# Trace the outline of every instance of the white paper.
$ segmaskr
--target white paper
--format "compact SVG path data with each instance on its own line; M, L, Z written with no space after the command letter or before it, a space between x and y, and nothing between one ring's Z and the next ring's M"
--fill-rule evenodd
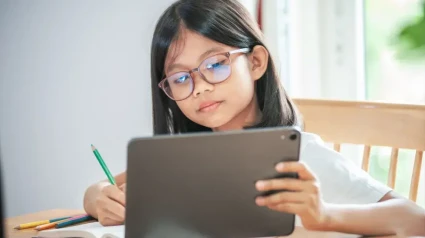
M124 238L124 233L125 229L124 225L114 226L104 226L97 222L92 222L94 223L89 223L81 225L64 228L49 230L43 231L38 234L39 237L55 237L59 236L64 237L73 237L78 236L90 238L92 237L97 238Z

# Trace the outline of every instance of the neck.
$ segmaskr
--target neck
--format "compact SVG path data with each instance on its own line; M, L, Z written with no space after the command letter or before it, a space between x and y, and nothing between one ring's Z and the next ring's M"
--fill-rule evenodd
M261 120L262 113L259 107L256 95L255 95L247 107L240 113L237 116L227 123L221 126L216 128L212 128L213 131L223 131L236 130L240 130L247 126L253 125Z

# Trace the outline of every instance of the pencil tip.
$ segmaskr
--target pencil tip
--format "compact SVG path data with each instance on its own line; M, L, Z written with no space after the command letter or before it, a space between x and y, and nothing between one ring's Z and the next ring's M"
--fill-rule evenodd
M91 143L91 148L93 151L96 150L95 146L92 144Z
M15 226L14 229L20 229L20 226Z

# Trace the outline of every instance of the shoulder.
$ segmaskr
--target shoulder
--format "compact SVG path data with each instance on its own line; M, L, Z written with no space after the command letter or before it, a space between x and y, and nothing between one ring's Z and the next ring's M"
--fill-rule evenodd
M320 182L328 183L327 179L330 179L328 175L331 171L335 173L335 169L339 172L343 172L340 170L350 170L351 167L356 166L352 162L345 158L339 153L328 147L322 139L318 135L310 133L302 132L301 136L300 157L300 161L304 163L318 176L325 181ZM338 175L339 173L335 174Z
M322 168L326 169L329 168L329 163L333 164L338 163L342 164L347 167L352 167L350 166L359 167L355 164L350 160L349 160L325 144L321 137L317 135L312 133L302 132L301 137L300 156L300 160L308 164L316 164Z
M301 136L300 159L314 174L320 184L323 197L325 201L337 203L367 203L379 201L387 192L392 190L374 179L357 165L353 162L327 146L320 136L310 133L302 132Z
M301 132L301 150L307 146L309 144L317 144L324 145L324 142L321 137L316 134L305 132Z
M301 138L300 153L301 160L303 160L307 162L311 160L316 160L319 158L327 160L330 160L339 159L340 155L341 154L337 153L326 146L325 142L323 141L321 137L315 134L306 132L302 132L301 134Z

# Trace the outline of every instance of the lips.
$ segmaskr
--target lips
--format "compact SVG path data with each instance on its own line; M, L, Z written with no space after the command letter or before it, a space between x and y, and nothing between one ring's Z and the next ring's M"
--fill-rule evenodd
M205 102L201 103L198 109L199 112L207 112L212 111L218 107L222 102L223 101L207 101L209 102Z

